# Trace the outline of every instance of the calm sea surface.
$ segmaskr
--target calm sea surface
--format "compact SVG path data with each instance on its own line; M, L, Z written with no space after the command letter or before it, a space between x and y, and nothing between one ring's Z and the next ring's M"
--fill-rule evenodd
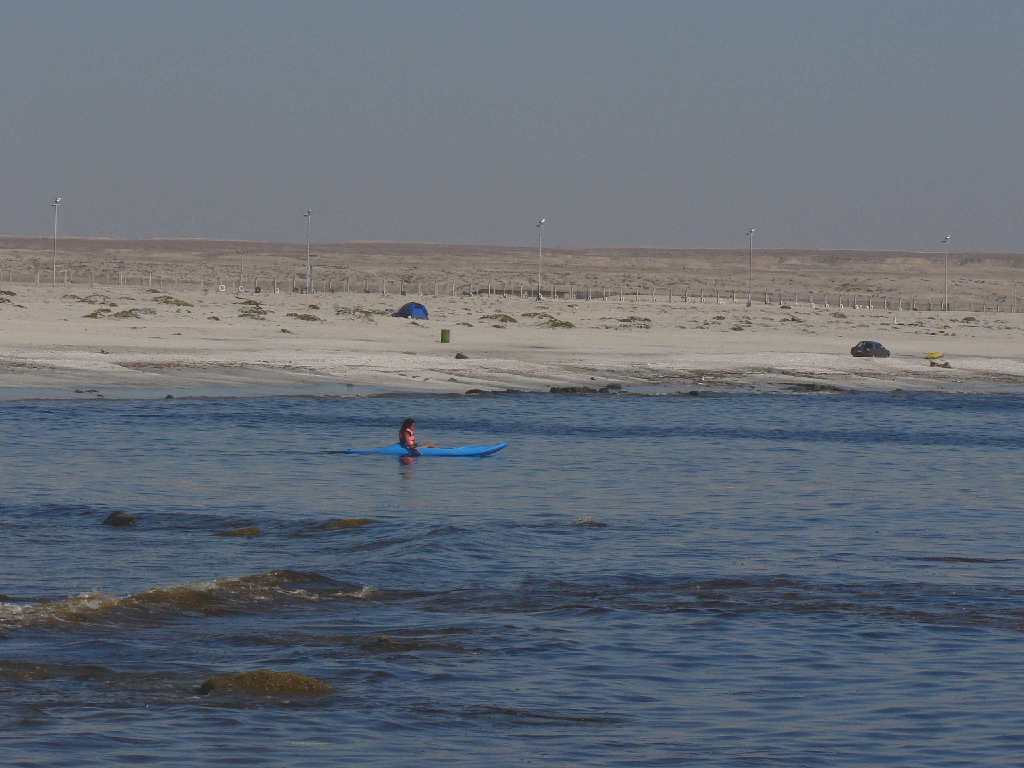
M995 766L1024 764L1024 398L905 395L745 396L695 397L554 397L32 401L0 402L0 766L217 765L274 766L573 765L604 766ZM509 441L506 451L486 459L426 459L405 466L393 458L340 455L340 449L388 444L405 415L417 418L421 439L452 445ZM210 675L259 669L304 673L329 682L336 692L321 699L196 692ZM115 510L138 516L130 529L101 524ZM217 534L247 525L262 529L255 539Z

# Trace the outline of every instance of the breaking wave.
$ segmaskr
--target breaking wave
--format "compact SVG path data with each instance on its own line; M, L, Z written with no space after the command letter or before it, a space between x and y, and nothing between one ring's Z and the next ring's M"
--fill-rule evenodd
M287 570L275 570L266 573L159 587L124 596L117 596L101 593L86 593L60 599L29 602L0 602L0 630L34 627L45 628L72 626L142 624L161 623L177 617L194 616L214 616L267 610L279 606L328 600L367 600L386 596L372 586L339 583L318 573Z

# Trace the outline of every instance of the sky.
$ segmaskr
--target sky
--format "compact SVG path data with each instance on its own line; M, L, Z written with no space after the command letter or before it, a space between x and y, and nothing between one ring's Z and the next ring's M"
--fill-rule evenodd
M45 234L52 230L52 197L62 194L61 232L68 235L134 237L176 236L303 242L308 207L313 242L363 240L530 245L538 216L548 217L543 237L550 246L744 248L747 227L757 226L756 245L767 248L935 250L946 231L962 250L1024 251L1024 44L1024 3L1014 0L636 0L287 2L0 0L0 233Z

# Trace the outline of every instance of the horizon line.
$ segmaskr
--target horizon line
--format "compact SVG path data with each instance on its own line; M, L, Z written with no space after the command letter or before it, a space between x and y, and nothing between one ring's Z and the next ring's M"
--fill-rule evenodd
M58 242L76 240L114 242L173 242L177 241L234 244L272 245L305 248L305 241L296 241L236 238L223 238L187 235L163 235L136 237L109 235L82 235L68 234L58 236ZM386 245L535 250L535 244L507 244L468 242L450 242L421 240L344 240L311 242L309 246L334 247L349 245ZM677 251L682 252L705 251L747 251L746 247L740 244L734 247L708 246L615 245L564 245L545 247L546 252L565 251ZM838 253L941 255L945 253L944 249L932 250L889 248L878 249L845 247L756 247L754 251L763 253L780 252ZM40 240L52 242L52 234L20 234L0 233L0 240ZM1024 251L979 250L951 249L949 254L1008 255L1024 255Z

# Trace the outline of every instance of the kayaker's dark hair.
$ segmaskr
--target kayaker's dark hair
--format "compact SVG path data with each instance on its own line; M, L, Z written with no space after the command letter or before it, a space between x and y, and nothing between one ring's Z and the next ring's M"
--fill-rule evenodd
M398 435L399 444L407 448L406 435L406 430L410 428L415 422L415 420L411 418L406 418L401 425Z

